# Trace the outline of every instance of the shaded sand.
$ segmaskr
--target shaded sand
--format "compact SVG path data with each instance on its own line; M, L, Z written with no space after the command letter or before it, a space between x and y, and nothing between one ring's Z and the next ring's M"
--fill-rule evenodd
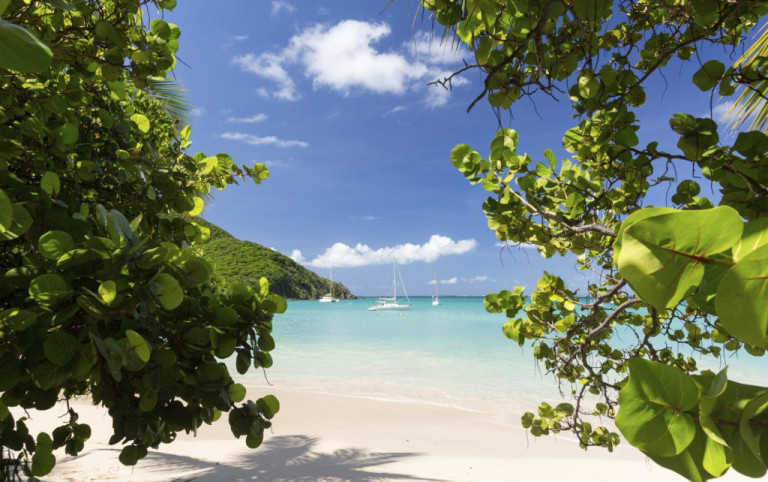
M258 450L248 450L243 440L233 439L225 417L212 426L203 426L196 437L183 434L172 444L153 450L135 467L123 467L118 460L120 447L106 444L111 432L111 421L105 411L83 402L76 403L82 421L91 424L93 435L81 457L70 457L60 451L56 468L45 480L86 481L109 480L156 481L208 481L231 480L296 481L570 481L681 481L677 475L657 466L629 446L619 447L613 454L593 448L587 454L571 439L564 436L535 439L520 428L516 416L497 416L429 405L383 401L297 391L270 390L282 403L271 433L266 434L264 443ZM33 428L53 423L66 411L58 407L46 413L33 415ZM251 398L268 393L262 389L250 389ZM721 480L748 480L734 473Z

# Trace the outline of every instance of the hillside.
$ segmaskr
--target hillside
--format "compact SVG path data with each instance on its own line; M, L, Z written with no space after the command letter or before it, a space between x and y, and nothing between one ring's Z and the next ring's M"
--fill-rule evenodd
M211 229L211 239L203 245L204 257L215 267L215 277L223 279L228 283L241 282L256 286L260 277L266 277L270 283L271 291L290 299L316 299L328 293L330 281L303 267L283 254L253 242L239 240L218 226L199 218L194 221L203 224ZM334 281L334 295L338 298L345 299L356 298L343 284Z

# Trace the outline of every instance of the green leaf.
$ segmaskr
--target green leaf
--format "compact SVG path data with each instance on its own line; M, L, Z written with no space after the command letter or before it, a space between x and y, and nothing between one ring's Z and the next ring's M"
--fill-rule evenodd
M40 183L41 189L49 195L59 194L60 190L60 181L59 177L55 172L47 171L42 175Z
M725 67L723 63L715 60L710 60L703 65L693 76L693 83L703 91L711 90L721 79L725 71Z
M43 274L33 279L30 284L29 291L30 296L37 302L42 305L47 306L53 305L72 296L72 290L70 290L65 279L56 274Z
M34 325L37 319L37 315L31 311L15 308L11 308L0 312L0 328L7 327L15 331L22 331Z
M259 412L263 414L265 418L269 419L273 418L276 413L278 413L280 407L278 399L272 395L268 395L264 397L259 399L258 398L256 405Z
M244 386L240 384L236 383L229 386L228 391L230 399L232 403L236 403L241 402L245 398L246 394L246 390Z
M690 289L698 286L704 275L704 263L713 263L712 256L730 249L740 240L742 231L741 218L735 210L725 205L714 209L691 211L682 211L656 215L638 220L629 226L621 229L621 247L617 262L618 269L638 295L657 309L662 310L676 305Z
M630 444L650 455L668 457L679 454L689 446L696 434L696 425L691 415L684 413L696 407L700 397L699 387L692 378L677 368L660 363L642 359L631 359L628 363L630 373L628 382L619 395L619 411L616 417L616 425Z
M68 145L74 144L78 141L79 137L79 131L76 125L69 123L64 123L58 130L58 138L63 144Z
M134 122L138 128L140 132L145 133L149 132L151 126L150 122L148 118L142 114L137 113L130 116L130 120Z
M51 472L56 463L56 459L52 452L53 450L53 441L47 433L40 433L37 437L37 443L35 447L35 452L32 458L32 463L31 472L33 476L38 477L44 476Z
M753 251L764 245L768 244L768 217L762 217L747 222L744 227L741 239L738 244L734 247L734 258L738 260Z
M77 352L79 348L79 344L76 338L70 334L62 331L57 331L48 335L43 344L43 347L46 358L52 363L59 366L63 366L69 362Z
M136 464L141 457L141 452L137 446L133 445L130 445L123 448L119 456L119 461L124 465L128 466L132 466Z
M204 200L201 198L195 195L194 200L194 208L190 211L187 213L191 216L197 216L202 213L204 206Z
M181 304L184 298L184 293L178 281L172 275L165 273L161 273L153 278L149 286L150 292L154 295L165 310L173 310Z
M25 208L18 204L13 204L13 217L10 226L6 226L5 231L0 230L0 241L7 241L15 239L27 232L27 230L31 227L33 220L30 214Z
M50 49L26 29L22 27L0 19L0 67L21 72L41 72L47 69L51 62L53 55Z
M692 482L702 482L713 478L704 465L705 460L712 466L713 470L727 470L728 466L722 467L722 460L719 456L717 447L723 447L719 445L712 446L711 442L701 430L695 430L695 436L689 445L679 454L674 456L668 457L661 456L650 453L646 453L653 461L666 468L676 472ZM707 453L708 448L714 452Z
M145 339L138 333L132 330L126 330L125 334L128 341L126 356L139 358L137 359L146 364L150 360L151 354L151 350Z
M99 295L104 303L109 306L116 298L117 294L117 287L115 282L111 280L108 280L101 283L98 290Z
M13 218L13 205L8 197L2 189L0 189L0 234L4 233L11 227Z
M69 233L62 231L49 231L41 236L38 242L38 247L42 255L48 259L55 260L74 248L74 241L72 237Z
M731 335L745 342L758 347L768 347L768 245L764 245L742 258L724 275L718 287L715 299L715 307L721 323Z

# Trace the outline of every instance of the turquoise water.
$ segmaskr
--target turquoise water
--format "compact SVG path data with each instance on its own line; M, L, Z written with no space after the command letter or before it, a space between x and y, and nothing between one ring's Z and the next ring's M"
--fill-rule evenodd
M507 319L502 315L486 313L481 298L441 298L442 305L432 307L431 298L411 298L412 310L367 312L374 299L343 300L338 303L320 303L316 301L290 301L286 313L275 317L273 334L277 346L273 352L274 366L264 372L251 370L242 382L267 388L267 382L280 389L304 390L389 400L412 401L490 412L520 412L533 409L543 400L558 403L561 399L556 382L534 363L530 348L522 348L502 335L501 327ZM768 384L763 361L743 353L720 361L701 361L701 368L717 369L726 364L730 365L728 376L745 383Z
M530 409L546 398L555 400L560 398L552 378L545 378L533 362L530 353L504 337L500 328L506 320L504 316L489 314L483 308L482 298L473 298L442 298L440 306L431 306L431 298L411 298L412 308L406 311L367 311L373 299L343 300L338 303L320 303L316 301L290 301L286 313L275 317L273 333L277 346L272 353L275 365L266 371L268 381L277 388L299 389L391 400L415 401L491 412L499 408ZM249 372L247 383L266 386L263 372Z

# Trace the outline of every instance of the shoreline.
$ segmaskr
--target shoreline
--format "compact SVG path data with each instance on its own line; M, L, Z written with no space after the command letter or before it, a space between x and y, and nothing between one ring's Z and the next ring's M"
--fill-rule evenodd
M225 416L212 426L202 425L196 437L181 433L175 442L160 446L134 467L124 467L117 461L121 447L106 444L111 432L111 420L103 409L82 400L74 402L82 421L91 425L94 434L79 457L70 457L57 450L57 468L42 480L59 481L130 480L141 481L193 480L198 481L235 480L297 481L376 480L518 481L535 480L615 481L619 476L624 482L685 480L676 474L657 466L632 447L622 444L611 454L602 449L581 450L574 439L564 435L535 438L520 427L518 418L410 402L387 401L287 389L267 389L249 386L250 399L272 393L281 401L281 408L261 447L255 450L247 449L244 440L233 438ZM51 428L64 409L62 405L46 412L31 414L30 429ZM730 474L722 480L741 480L737 474Z

